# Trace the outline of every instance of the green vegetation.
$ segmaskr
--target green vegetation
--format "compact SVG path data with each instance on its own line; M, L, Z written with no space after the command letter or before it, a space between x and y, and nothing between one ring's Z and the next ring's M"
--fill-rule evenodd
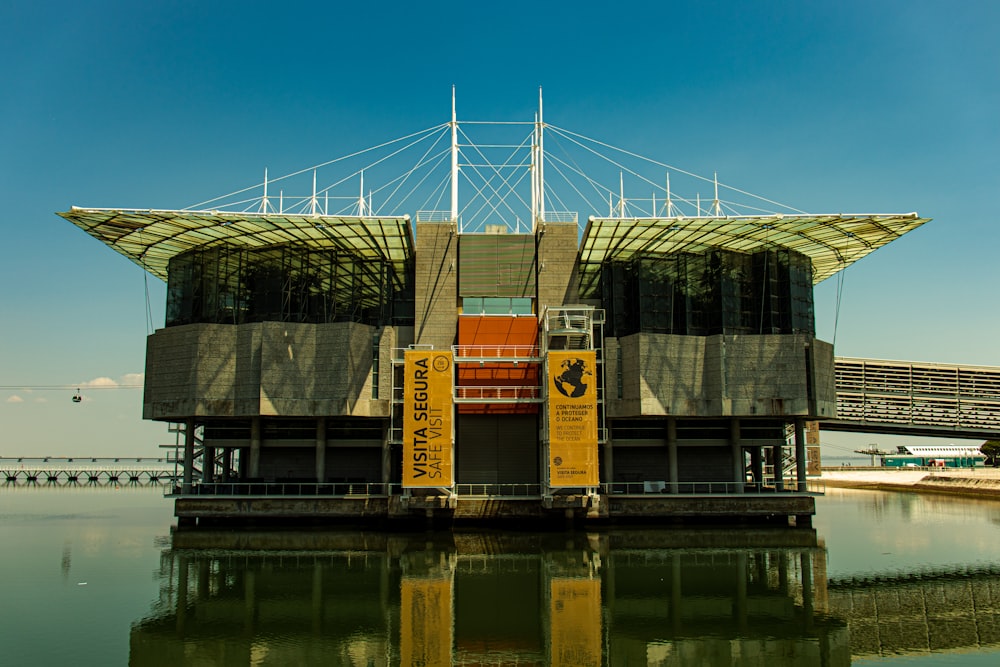
M981 445L980 450L986 458L984 464L988 466L1000 467L1000 441L994 440L990 440L985 442Z

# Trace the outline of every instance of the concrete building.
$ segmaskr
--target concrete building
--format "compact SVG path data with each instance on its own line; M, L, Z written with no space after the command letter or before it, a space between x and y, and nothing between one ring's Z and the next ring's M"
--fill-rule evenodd
M806 476L806 422L836 416L833 346L815 337L812 286L927 220L914 215L724 215L720 208L692 215L590 217L581 230L575 215L546 212L541 181L532 180L531 228L497 225L469 233L460 224L455 195L451 212L392 217L372 215L363 205L355 216L273 211L266 207L266 183L260 212L73 209L60 215L167 282L166 326L148 337L143 417L183 425L183 481L174 495L181 520L268 518L493 520L497 517L594 521L717 517L810 519L815 507Z

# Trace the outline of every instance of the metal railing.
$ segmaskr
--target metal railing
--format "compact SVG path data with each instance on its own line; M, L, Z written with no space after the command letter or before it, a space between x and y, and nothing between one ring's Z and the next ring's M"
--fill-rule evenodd
M711 495L773 495L777 493L800 493L821 494L825 493L825 483L820 480L807 480L805 489L800 491L795 480L786 480L781 491L771 482L759 483L723 481L689 481L672 483L663 481L620 482L600 484L601 493L612 495L673 496L684 495L690 496Z
M199 482L191 484L189 490L178 484L172 491L172 495L199 496L313 496L336 497L383 497L399 492L399 485L385 483L347 482L343 483L293 482Z
M454 388L456 401L479 402L541 401L541 387L528 385L529 386L458 386Z
M455 488L456 495L464 497L518 497L537 498L541 497L541 485L536 483L514 483L496 484L485 483L481 484L457 484Z
M449 222L454 221L451 211L436 211L430 210L428 211L417 211L416 216L416 222L434 222L436 223Z
M510 345L498 344L496 345L458 345L452 346L455 358L459 362L465 358L480 359L508 358L521 359L540 359L538 345Z
M196 496L330 497L335 498L359 498L382 497L402 494L404 490L400 483L347 482L320 483L312 482L196 482L186 489L178 483L171 490L169 495ZM795 481L787 480L783 489L779 490L771 483L760 484L721 481L701 482L679 482L675 483L660 481L603 483L598 488L602 494L618 496L668 497L718 495L768 495L797 493L824 494L826 486L822 480L811 479L806 481L806 488L800 491ZM537 483L461 483L454 486L453 492L457 497L474 498L542 498L544 485Z
M542 213L541 215L543 222L570 222L574 223L578 222L578 213L574 211L554 211L550 210Z

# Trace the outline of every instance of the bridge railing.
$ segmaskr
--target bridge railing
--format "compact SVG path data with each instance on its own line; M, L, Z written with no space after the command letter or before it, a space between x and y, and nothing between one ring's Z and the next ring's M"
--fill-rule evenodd
M822 480L811 479L806 481L805 488L800 491L795 480L786 480L783 488L779 490L773 483L746 483L727 481L687 481L674 483L659 481L605 483L600 486L603 493L615 495L667 496L684 495L773 495L777 493L797 493L802 492L814 494L825 493L826 485Z
M325 483L301 482L197 482L185 491L182 486L176 485L170 494L189 496L266 496L382 497L402 494L404 490L399 483L346 482ZM677 482L675 486L668 482L621 482L600 484L598 488L602 494L636 496L770 495L781 493L800 493L821 494L825 492L825 485L821 480L809 479L801 492L794 481L788 480L781 491L772 484L744 483L724 481L692 482ZM461 497L541 498L543 491L542 485L537 483L487 483L475 484L465 483L454 485L454 495Z
M356 482L348 483L270 482L210 482L192 484L189 490L184 490L182 486L176 486L171 495L198 496L281 496L382 497L390 495L394 484Z

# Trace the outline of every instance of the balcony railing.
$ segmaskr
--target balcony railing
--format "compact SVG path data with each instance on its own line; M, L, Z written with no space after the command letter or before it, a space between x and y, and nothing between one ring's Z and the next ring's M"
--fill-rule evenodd
M541 402L541 386L455 386L455 401L459 403L463 402L470 403L523 402Z
M461 363L467 361L474 362L482 359L489 360L521 360L540 361L539 346L495 344L497 345L457 345L452 348L456 362Z

